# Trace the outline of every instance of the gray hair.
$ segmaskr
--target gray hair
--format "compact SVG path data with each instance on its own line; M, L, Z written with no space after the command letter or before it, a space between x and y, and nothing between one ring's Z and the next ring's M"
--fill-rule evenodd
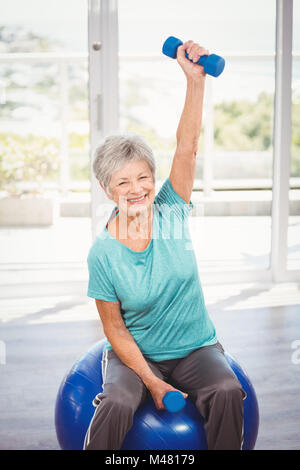
M109 187L111 179L113 173L121 169L126 163L133 161L144 160L148 164L152 174L153 180L155 183L155 160L152 150L143 137L135 134L128 134L126 135L114 135L107 137L103 143L96 149L94 162L93 163L93 170L97 179L107 192L110 193L110 189Z

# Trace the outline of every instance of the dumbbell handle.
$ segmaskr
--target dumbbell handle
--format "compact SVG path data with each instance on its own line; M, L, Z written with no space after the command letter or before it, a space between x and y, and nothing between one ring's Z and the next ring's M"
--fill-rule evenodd
M187 52L185 52L185 55L187 59L188 59L194 63L194 64L198 65L205 66L207 59L210 56L206 55L201 56L197 62L193 62L194 61L193 60L189 58L189 56Z
M178 391L168 391L164 396L162 400L163 403L166 409L171 412L175 412L179 411L183 409L185 405L185 399L183 395Z
M225 65L225 61L222 57L215 54L211 54L209 55L205 55L200 57L200 58L196 64L200 65L204 67L204 72L217 78L223 72ZM168 37L163 45L162 52L169 57L173 58L177 58L177 48L183 44L181 40L172 36ZM185 54L186 58L192 61L189 57L187 51Z

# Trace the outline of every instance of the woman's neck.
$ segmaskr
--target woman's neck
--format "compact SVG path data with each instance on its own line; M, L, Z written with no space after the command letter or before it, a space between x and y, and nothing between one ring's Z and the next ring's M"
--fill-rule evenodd
M140 240L144 239L147 240L152 237L152 229L153 211L152 206L149 211L144 211L133 216L128 216L128 214L122 213L120 210L119 213L113 221L112 229L115 230L116 236L119 240Z

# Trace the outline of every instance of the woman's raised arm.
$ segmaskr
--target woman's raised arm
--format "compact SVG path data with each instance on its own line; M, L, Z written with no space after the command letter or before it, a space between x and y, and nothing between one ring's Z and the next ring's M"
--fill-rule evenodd
M186 94L184 106L176 134L177 142L176 152L174 156L170 174L170 181L175 191L189 204L193 187L196 168L196 156L201 129L205 83L205 74L202 66L197 65L188 60L185 56L185 51L195 63L199 60L200 56L210 54L207 50L192 41L187 41L177 49L177 60L184 72L187 82Z

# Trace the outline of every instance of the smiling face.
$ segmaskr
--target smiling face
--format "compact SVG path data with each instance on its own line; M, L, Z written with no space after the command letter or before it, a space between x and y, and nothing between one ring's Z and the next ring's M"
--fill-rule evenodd
M109 199L113 200L119 208L119 210L126 213L128 217L134 217L138 214L150 210L155 198L155 182L154 184L152 173L146 161L142 160L135 161L131 161L119 170L113 173L110 183L110 194L106 193Z

